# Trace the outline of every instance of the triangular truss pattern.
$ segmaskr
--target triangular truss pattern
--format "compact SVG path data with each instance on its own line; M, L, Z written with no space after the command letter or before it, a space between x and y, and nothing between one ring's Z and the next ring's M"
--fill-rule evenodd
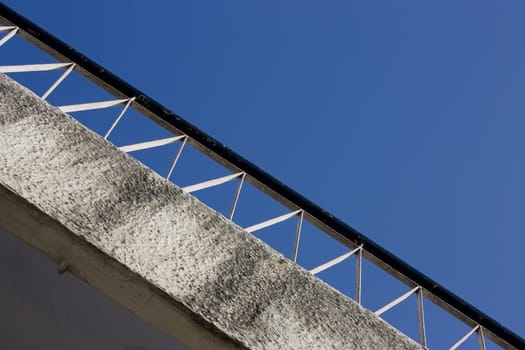
M72 72L80 71L92 81L104 82L115 99L58 106L62 111L70 113L124 106L108 130L101 135L107 140L130 107L145 113L148 117L166 128L173 136L120 146L123 152L131 153L164 146L180 142L180 146L173 159L166 177L169 181L186 144L190 144L228 170L228 174L182 187L184 191L191 193L238 181L228 219L233 220L244 183L248 182L287 208L289 212L246 227L245 230L252 233L297 217L294 245L291 259L296 263L299 252L302 227L305 220L346 245L349 251L309 270L314 276L356 256L356 285L355 300L361 304L361 290L362 258L366 259L405 284L409 290L375 312L379 317L415 294L419 324L419 341L423 346L427 346L423 300L427 298L472 328L449 349L457 349L476 332L480 349L485 350L485 336L505 348L525 348L524 340L421 273L396 257L357 231L323 210L208 135L107 71L69 47L65 46L58 40L41 29L39 37L34 37L29 29L37 27L0 3L0 34L0 47L21 32L49 53L56 57L64 57L65 62L0 66L0 73L17 73L59 70L64 71L40 97L45 100Z

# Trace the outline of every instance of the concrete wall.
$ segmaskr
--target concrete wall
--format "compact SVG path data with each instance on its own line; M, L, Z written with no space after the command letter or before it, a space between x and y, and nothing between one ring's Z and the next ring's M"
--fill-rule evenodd
M0 225L57 261L68 263L71 273L94 286L165 332L196 349L388 349L420 349L418 345L394 329L382 320L284 258L278 253L174 185L168 182L56 109L4 76L0 78Z
M98 349L121 350L188 350L184 346L114 302L94 288L68 273L57 274L57 265L47 257L29 246L13 235L0 229L0 275L3 279L0 283L0 342L2 350L89 350Z

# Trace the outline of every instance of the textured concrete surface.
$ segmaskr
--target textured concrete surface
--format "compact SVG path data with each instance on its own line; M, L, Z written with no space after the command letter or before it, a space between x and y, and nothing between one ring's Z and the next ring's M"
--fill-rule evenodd
M70 271L107 294L159 328L194 348L304 349L417 349L422 348L371 313L284 258L269 247L117 149L63 113L41 101L31 93L4 76L0 76L0 207L2 211L0 224L55 260L66 260L71 266Z

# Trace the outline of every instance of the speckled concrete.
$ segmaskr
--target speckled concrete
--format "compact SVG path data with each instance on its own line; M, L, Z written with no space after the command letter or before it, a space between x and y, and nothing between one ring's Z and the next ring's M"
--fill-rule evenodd
M0 74L0 185L15 197L25 199L29 206L42 213L75 239L86 243L101 256L119 266L113 271L126 271L149 285L154 292L147 303L121 300L118 293L82 273L85 264L99 264L98 274L106 274L105 264L87 259L81 261L71 255L72 272L110 294L118 301L148 320L157 317L147 310L157 300L172 299L172 303L160 302L155 310L176 308L192 315L184 322L192 322L218 339L222 338L232 348L265 349L415 349L422 348L371 313L284 258L280 254L130 157L79 124L75 120L44 102L5 76ZM183 332L165 328L173 336L181 338L194 348L204 347L193 340L186 341ZM38 248L46 238L46 232L34 232L40 239L25 239Z

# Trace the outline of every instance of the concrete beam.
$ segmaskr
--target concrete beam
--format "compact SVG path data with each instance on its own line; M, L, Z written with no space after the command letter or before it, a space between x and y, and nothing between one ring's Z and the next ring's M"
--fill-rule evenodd
M82 350L105 349L134 350L146 349L165 350L187 350L189 349L112 300L98 290L80 280L70 273L56 274L57 265L45 255L25 243L0 227L0 275L2 279L0 286L0 329L2 349L15 350L39 350L43 349L62 350Z
M60 111L5 76L0 74L0 225L43 252L81 279L94 286L141 317L180 341L195 349L409 349L422 349L417 344L374 315L288 260L268 246L122 152Z

